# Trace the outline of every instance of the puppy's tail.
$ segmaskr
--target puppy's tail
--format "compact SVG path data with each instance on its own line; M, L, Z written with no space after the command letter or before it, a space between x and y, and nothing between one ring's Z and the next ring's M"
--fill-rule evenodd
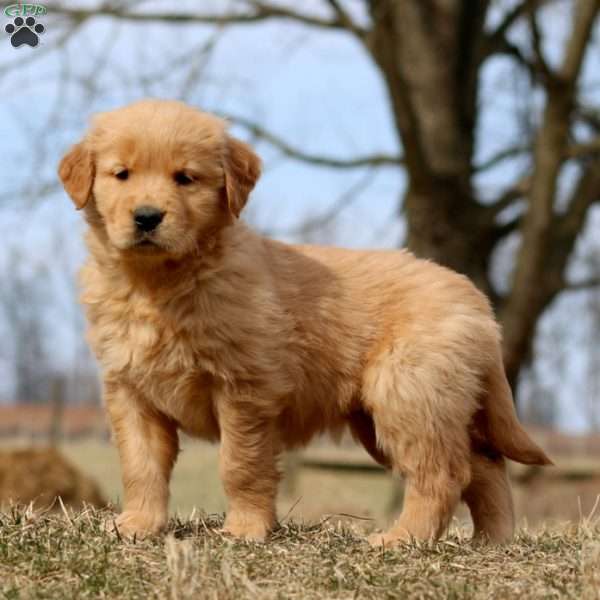
M552 465L552 462L545 453L531 438L522 426L516 414L512 393L502 366L502 360L497 360L489 374L487 394L484 394L483 403L484 420L487 426L486 431L488 442L499 452L516 462L529 465Z

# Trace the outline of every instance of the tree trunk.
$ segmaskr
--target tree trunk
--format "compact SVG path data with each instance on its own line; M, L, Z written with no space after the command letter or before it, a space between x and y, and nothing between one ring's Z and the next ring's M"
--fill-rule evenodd
M402 2L382 0L372 3L373 28L367 44L385 79L398 132L404 148L409 181L403 204L408 226L408 246L419 256L427 257L467 275L484 291L493 298L494 294L488 278L490 255L497 241L496 227L489 210L477 203L472 186L474 138L476 129L478 76L484 46L483 25L488 5L487 1L406 0Z
M407 246L418 256L429 258L450 268L466 275L491 298L495 297L488 278L490 253L495 243L494 232L483 221L483 216L477 211L459 209L465 204L462 195L450 186L440 183L431 185L424 191L410 186L405 194L403 204L408 226Z

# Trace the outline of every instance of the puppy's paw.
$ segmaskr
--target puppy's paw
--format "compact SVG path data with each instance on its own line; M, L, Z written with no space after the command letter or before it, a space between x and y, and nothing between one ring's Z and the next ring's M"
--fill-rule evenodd
M264 542L273 527L274 519L260 514L248 512L234 511L227 515L222 531L236 537L249 541Z
M374 533L368 536L367 540L370 545L375 548L386 547L386 548L396 546L410 541L410 534L403 532L394 532L390 531L385 533Z
M107 523L107 529L112 531L116 527L120 535L129 538L135 537L140 538L145 537L159 533L166 527L167 517L163 515L140 511L126 510L119 515L114 522Z

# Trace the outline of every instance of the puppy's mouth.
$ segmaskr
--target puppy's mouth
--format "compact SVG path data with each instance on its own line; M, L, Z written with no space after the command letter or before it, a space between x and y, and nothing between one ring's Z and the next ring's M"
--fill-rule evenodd
M153 240L147 239L142 239L134 244L135 247L140 248L154 247L158 247L158 246Z
M164 252L165 248L156 240L149 236L145 235L136 240L130 245L129 249L135 251L145 253L153 253Z

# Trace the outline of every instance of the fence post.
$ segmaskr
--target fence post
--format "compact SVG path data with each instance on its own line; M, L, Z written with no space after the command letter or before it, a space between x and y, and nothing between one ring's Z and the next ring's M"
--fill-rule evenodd
M66 386L64 377L57 375L52 378L51 384L50 405L51 412L49 436L49 444L53 447L57 446L61 441L63 434L63 423Z

